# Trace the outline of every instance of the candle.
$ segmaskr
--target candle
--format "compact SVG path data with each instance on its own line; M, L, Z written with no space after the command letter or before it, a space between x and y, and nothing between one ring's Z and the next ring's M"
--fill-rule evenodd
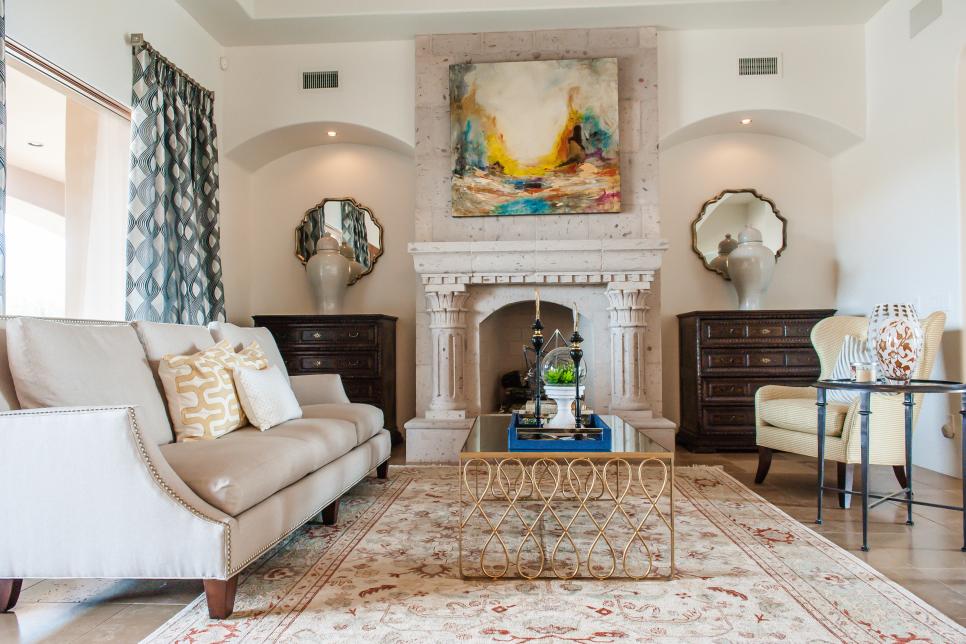
M539 289L535 290L536 313L536 319L539 320L540 318L540 296Z
M576 334L578 330L578 310L576 302L574 300L573 305L573 330Z

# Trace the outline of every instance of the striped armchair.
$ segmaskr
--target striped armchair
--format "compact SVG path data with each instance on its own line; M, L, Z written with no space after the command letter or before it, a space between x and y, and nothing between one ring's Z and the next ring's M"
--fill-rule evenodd
M768 473L774 451L817 457L817 416L815 388L767 385L756 392L756 440L759 450L759 462L755 482L761 484ZM874 393L871 398L870 437L870 464L892 465L897 479L906 488L903 396ZM860 462L860 428L859 403L858 399L850 403L829 400L827 404L825 458L838 462L838 488L852 490L853 464ZM866 339L868 318L848 316L836 316L822 320L812 329L811 340L820 360L822 379L830 377L845 335L851 335ZM934 312L924 320L924 350L914 378L929 378L940 345L946 317L943 312ZM849 507L851 494L839 494L839 505L844 508ZM918 420L922 394L915 396L914 423Z

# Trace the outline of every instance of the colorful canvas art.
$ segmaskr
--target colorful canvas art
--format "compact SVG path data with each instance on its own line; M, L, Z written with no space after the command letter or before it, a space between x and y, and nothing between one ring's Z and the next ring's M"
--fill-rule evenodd
M617 74L617 58L540 61L450 65L450 95L452 175L452 206L454 216L557 214L621 212Z

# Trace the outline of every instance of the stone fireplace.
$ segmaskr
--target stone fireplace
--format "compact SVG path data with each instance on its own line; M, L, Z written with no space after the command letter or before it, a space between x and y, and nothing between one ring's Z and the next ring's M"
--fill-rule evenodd
M413 462L453 462L476 415L491 405L492 373L481 383L481 356L502 348L492 346L492 320L480 331L482 323L495 312L519 302L533 302L535 288L540 288L541 300L570 308L577 302L591 372L586 399L597 412L617 412L638 426L673 428L661 415L661 362L659 270L666 243L661 239L658 190L657 52L655 28L616 28L423 35L416 37L416 204L413 242L408 246L422 284L417 302L416 389L417 416L406 423L407 459ZM449 110L449 66L455 63L617 57L621 171L621 213L536 216L452 217L450 198L452 175ZM521 329L509 328L505 332L519 340Z
M409 248L425 291L426 313L417 322L417 417L406 423L408 461L453 461L475 417L482 412L483 390L494 383L480 381L481 352L500 349L483 345L480 330L484 320L509 304L533 301L535 287L540 289L542 301L569 307L575 302L581 315L592 378L586 395L587 403L600 412L618 413L637 426L669 427L669 422L660 417L661 366L658 330L648 326L648 310L660 304L647 302L666 245L661 240L579 240L573 241L412 243ZM519 335L521 329L507 329L506 333Z

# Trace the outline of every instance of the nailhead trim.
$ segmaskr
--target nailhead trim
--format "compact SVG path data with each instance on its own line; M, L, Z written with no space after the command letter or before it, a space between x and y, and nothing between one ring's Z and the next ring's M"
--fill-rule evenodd
M144 444L140 427L138 425L134 407L128 406L100 407L87 409L61 410L56 411L22 410L3 412L0 417L23 416L69 416L79 414L86 414L107 411L127 411L131 430L138 448L139 455L151 474L155 482L163 492L184 508L197 517L207 522L223 527L226 533L225 546L225 560L230 568L231 556L231 529L228 523L209 517L198 510L179 496L176 492L167 485L148 456Z

